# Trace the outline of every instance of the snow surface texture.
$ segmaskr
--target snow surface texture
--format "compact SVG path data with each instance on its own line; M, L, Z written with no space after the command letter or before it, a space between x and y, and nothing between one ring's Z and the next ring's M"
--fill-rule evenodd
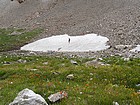
M139 52L140 50L140 45L136 45L138 46L130 51L134 52Z
M108 48L109 46L106 45L106 42L110 40L109 39L105 37L96 35L97 34L89 34L81 36L70 36L66 34L64 35L59 35L46 38L42 39L39 40L21 47L21 50L36 51L40 51L44 52L51 51L68 52L81 52L94 51L98 51L103 50Z

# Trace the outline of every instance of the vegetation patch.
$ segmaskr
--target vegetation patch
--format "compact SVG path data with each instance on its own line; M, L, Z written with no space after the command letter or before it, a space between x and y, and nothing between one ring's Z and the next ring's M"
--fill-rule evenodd
M104 58L101 62L107 62L110 66L102 66L96 67L92 66L88 66L84 63L93 59L76 58L58 57L36 56L8 56L2 55L0 61L0 78L1 76L0 83L0 105L6 105L13 101L16 96L18 92L26 88L28 88L41 95L47 101L49 105L72 105L70 104L77 105L111 105L115 102L117 102L121 105L140 105L140 96L138 92L140 88L138 84L140 84L140 59L136 58L131 59L128 61L124 61L124 59L120 57L114 57ZM59 101L55 103L50 103L47 96L60 91L66 91L68 94L68 98ZM69 80L67 77L69 74L73 74L74 78ZM72 64L71 60L77 61L78 65ZM6 61L11 63L6 65L2 62ZM26 60L26 62L19 62L19 61Z
M2 28L4 29L0 29L0 52L13 50L17 50L18 49L22 46L30 41L32 41L30 40L34 38L44 30L40 29L36 29L29 31L28 31L25 29L19 29L9 28L11 29L7 28L9 29Z

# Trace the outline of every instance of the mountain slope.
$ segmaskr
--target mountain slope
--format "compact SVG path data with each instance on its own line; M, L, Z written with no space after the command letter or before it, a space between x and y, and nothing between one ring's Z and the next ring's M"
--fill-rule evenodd
M31 28L42 27L46 29L45 35L41 36L42 37L53 35L62 34L66 33L72 35L84 34L88 32L89 33L93 33L102 35L108 37L110 40L109 44L113 45L118 44L140 44L140 37L139 33L140 29L139 27L140 23L140 9L139 11L140 1L138 0L104 0L27 0L23 3L19 5L16 1L12 2L5 2L5 6L0 6L0 8L4 8L4 9L0 11L3 14L0 14L0 23L1 27L8 27L10 26ZM3 1L1 0L0 0L1 3Z

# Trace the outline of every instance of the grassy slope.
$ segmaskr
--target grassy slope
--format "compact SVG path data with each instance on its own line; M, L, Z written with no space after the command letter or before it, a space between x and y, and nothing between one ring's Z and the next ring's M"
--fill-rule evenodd
M40 29L35 29L31 31L27 31L24 29L0 29L0 52L5 51L13 50L17 49L16 50L20 48L22 46L27 43L33 38L35 38L38 34L42 32L42 30ZM18 33L22 33L19 35L9 35L14 32Z
M60 105L112 105L112 101L117 101L121 105L127 105L125 104L132 105L140 105L140 97L137 93L138 90L140 90L140 87L136 87L136 84L140 84L140 59L132 59L126 62L122 58L118 57L112 57L104 59L103 61L112 65L108 66L101 66L97 68L93 66L85 66L85 62L90 59L75 58L79 65L74 65L70 63L71 58L62 57L30 56L19 56L1 55L0 58L0 105L8 105L16 97L18 92L26 88L32 89L35 92L42 95L49 104L50 104L47 98L50 94L60 91L65 90L68 94L68 98L61 101L53 104ZM26 30L18 29L0 29L0 51L7 51L18 48L22 45L30 41L32 37L36 37L42 30L34 30L30 32L26 32ZM74 74L75 79L71 80L66 79L67 74ZM8 35L14 31L22 32L22 35ZM18 61L18 60L22 61L26 60L28 62L22 63ZM58 72L61 74L56 75L52 73ZM42 64L45 62L49 63L46 65ZM38 69L35 71L31 71L31 69ZM6 62L11 64L5 65Z
M117 101L121 105L131 104L132 105L140 105L140 97L137 93L140 87L136 87L136 84L140 83L140 69L139 65L140 63L140 59L131 59L131 61L124 62L122 58L109 58L104 60L112 65L110 66L104 66L96 68L92 66L85 66L85 59L79 58L75 58L79 65L74 65L70 63L70 59L63 57L49 57L41 56L43 57L35 56L20 57L6 56L2 56L0 62L0 105L6 105L12 101L16 96L18 92L25 88L31 89L37 93L41 94L46 100L49 103L47 98L50 94L64 90L68 93L69 97L54 104L67 105L72 105L70 104L77 105L112 105L112 101ZM66 79L66 76L72 73L76 77L72 80ZM20 63L16 62L20 59L28 61L25 63ZM9 65L3 65L4 61L12 63ZM52 73L58 72L61 74L56 75ZM42 64L45 62L49 63L46 65ZM38 69L35 71L31 71L31 69Z

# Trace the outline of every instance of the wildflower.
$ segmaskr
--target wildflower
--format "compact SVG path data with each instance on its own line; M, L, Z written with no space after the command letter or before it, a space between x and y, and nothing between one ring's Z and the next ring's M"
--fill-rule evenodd
M40 75L38 74L34 74L38 77L40 77Z
M90 84L86 84L87 88L89 85Z
M60 95L61 94L64 92L60 91Z

